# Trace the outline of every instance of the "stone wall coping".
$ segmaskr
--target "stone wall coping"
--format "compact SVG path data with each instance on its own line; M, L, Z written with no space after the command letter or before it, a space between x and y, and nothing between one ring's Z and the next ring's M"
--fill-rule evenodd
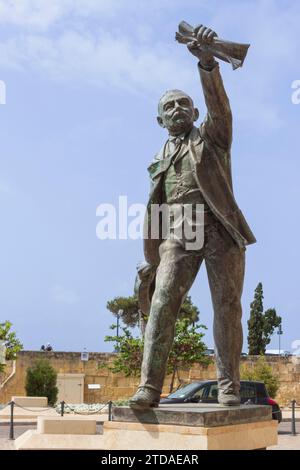
M50 351L28 350L23 350L18 353L18 356L35 356L40 355L43 357L68 356L72 357L76 356L81 357L82 351ZM266 355L265 358L267 362L277 362L292 363L295 361L300 360L300 356L291 355L287 356ZM117 354L113 352L89 352L89 358L94 359L113 358ZM262 356L247 355L249 356L241 356L241 362L256 361Z

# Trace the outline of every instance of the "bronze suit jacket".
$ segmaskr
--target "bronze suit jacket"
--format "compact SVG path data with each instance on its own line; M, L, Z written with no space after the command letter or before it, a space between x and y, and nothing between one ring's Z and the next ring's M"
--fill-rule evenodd
M209 72L198 66L207 109L207 114L200 128L193 127L192 131L185 139L185 144L183 148L183 155L188 152L196 182L212 212L224 226L238 245L242 247L256 242L255 238L235 200L232 185L230 148L232 140L232 118L229 101L224 88L218 64ZM162 241L161 239L151 239L151 204L162 204L162 191L163 177L167 167L164 157L164 146L148 169L152 184L145 219L144 242L144 252L146 261L153 266L159 265L159 246Z

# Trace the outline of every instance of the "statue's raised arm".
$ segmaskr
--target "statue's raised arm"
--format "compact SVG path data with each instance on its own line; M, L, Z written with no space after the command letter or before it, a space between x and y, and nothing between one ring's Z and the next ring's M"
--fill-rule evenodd
M222 78L220 73L218 64L214 56L214 42L218 35L213 30L201 25L195 28L195 39L187 43L188 50L200 60L198 65L207 111L207 115L200 129L201 134L204 139L225 149L230 148L232 140L232 117L229 100L225 91Z

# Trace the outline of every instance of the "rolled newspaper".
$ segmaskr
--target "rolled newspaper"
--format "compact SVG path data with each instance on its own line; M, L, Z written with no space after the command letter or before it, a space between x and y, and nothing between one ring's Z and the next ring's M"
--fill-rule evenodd
M205 51L209 52L217 58L221 60L225 61L231 64L233 69L234 70L242 66L248 51L250 44L244 44L232 42L216 37L214 37L211 44L199 44L199 48L205 52ZM178 30L176 33L175 38L179 43L183 44L187 44L193 41L197 40L197 33L199 28L194 28L186 22L182 21L179 25Z

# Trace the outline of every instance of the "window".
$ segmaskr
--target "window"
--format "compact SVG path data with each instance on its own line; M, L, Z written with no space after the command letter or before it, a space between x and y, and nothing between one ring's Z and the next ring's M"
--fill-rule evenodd
M240 392L241 398L246 398L250 399L252 398L256 398L256 389L254 384L248 383L241 383L241 388Z
M208 384L204 386L193 395L193 398L198 398L199 400L216 401L218 396L218 387L217 383L212 383L214 384Z
M204 398L206 389L207 388L203 387L201 388L194 394L192 398L195 399L196 399L200 400Z
M184 398L190 396L191 393L192 395L194 390L196 390L197 392L200 385L200 383L191 383L179 389L168 396L168 398Z

